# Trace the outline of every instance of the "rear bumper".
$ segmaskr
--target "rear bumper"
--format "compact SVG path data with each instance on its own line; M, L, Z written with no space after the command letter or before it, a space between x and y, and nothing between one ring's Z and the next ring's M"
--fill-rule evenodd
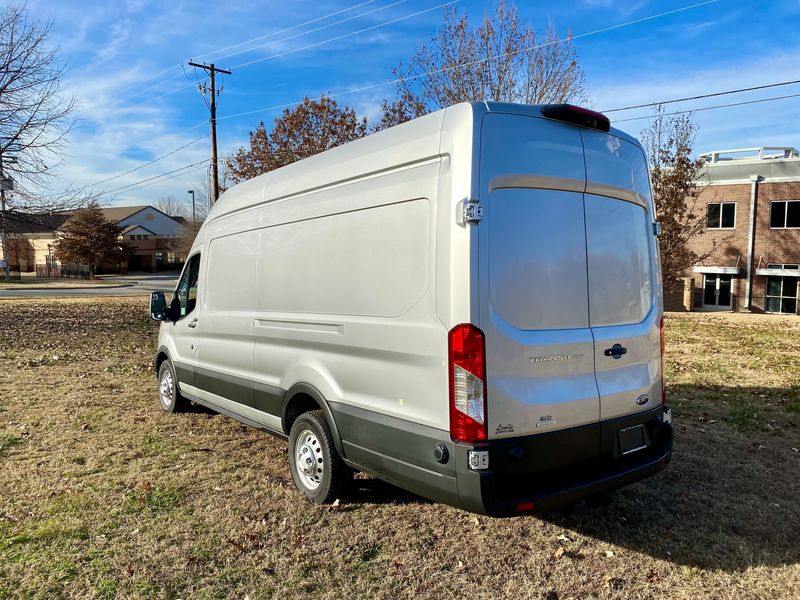
M530 511L546 511L570 504L589 496L612 490L652 475L666 467L671 457L673 430L670 419L664 419L670 408L660 407L653 410L584 427L531 436L493 440L487 444L473 445L455 444L458 492L462 507L473 512L495 516L511 516ZM618 430L643 424L648 445L644 449L625 455L620 452ZM489 469L475 472L467 467L469 450L487 450L489 454Z

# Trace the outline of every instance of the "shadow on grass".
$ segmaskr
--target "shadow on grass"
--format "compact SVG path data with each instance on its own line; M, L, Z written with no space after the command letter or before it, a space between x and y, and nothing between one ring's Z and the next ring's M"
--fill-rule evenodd
M684 385L671 387L672 397L685 399L699 405L676 413L674 449L672 463L660 474L617 491L609 506L594 508L579 505L570 513L543 515L543 519L587 535L659 558L695 567L736 571L755 566L776 566L800 563L800 510L797 500L800 495L800 456L791 448L800 446L800 415L778 409L772 416L768 411L761 416L764 423L774 422L771 429L740 427L737 420L743 405L755 406L758 400L769 410L788 400L782 390L762 388L706 388Z
M348 492L343 500L346 504L355 508L360 506L375 505L429 505L434 503L427 499L371 476L362 474L357 476L352 483Z
M800 563L800 509L796 500L800 497L800 455L791 448L800 448L800 414L795 412L797 388L778 389L679 385L669 387L675 410L675 445L671 464L659 474L617 491L608 506L588 507L584 502L568 512L542 514L538 518L595 538L671 562L706 569L718 569L731 572L755 566L776 566ZM370 476L358 475L339 510L344 512L371 505L431 505L430 501ZM191 412L217 414L196 404Z

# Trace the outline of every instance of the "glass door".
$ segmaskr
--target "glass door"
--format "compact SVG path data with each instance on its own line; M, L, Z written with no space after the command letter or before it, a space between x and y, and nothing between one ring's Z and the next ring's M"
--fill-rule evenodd
M767 280L766 301L765 309L768 312L792 314L796 314L797 310L797 301L798 277L788 277L768 276Z
M720 275L715 274L704 276L703 302L703 308L718 310L729 310L732 306L732 275Z

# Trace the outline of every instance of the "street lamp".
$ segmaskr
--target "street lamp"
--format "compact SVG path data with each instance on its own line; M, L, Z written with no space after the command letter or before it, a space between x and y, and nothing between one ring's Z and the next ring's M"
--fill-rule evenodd
M192 205L193 223L196 227L196 219L195 198L195 190L191 189L193 190L187 190L187 193L191 194L192 198Z

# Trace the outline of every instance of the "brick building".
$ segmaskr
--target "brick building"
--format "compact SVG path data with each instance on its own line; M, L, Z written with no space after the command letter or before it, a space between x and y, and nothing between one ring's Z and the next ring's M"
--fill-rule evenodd
M690 248L701 255L708 255L685 274L694 280L693 307L697 310L726 310L798 314L798 280L800 276L800 155L795 148L763 148L707 152L699 156L705 163L699 182L700 192L696 209L704 214L706 226L703 232L690 242Z

